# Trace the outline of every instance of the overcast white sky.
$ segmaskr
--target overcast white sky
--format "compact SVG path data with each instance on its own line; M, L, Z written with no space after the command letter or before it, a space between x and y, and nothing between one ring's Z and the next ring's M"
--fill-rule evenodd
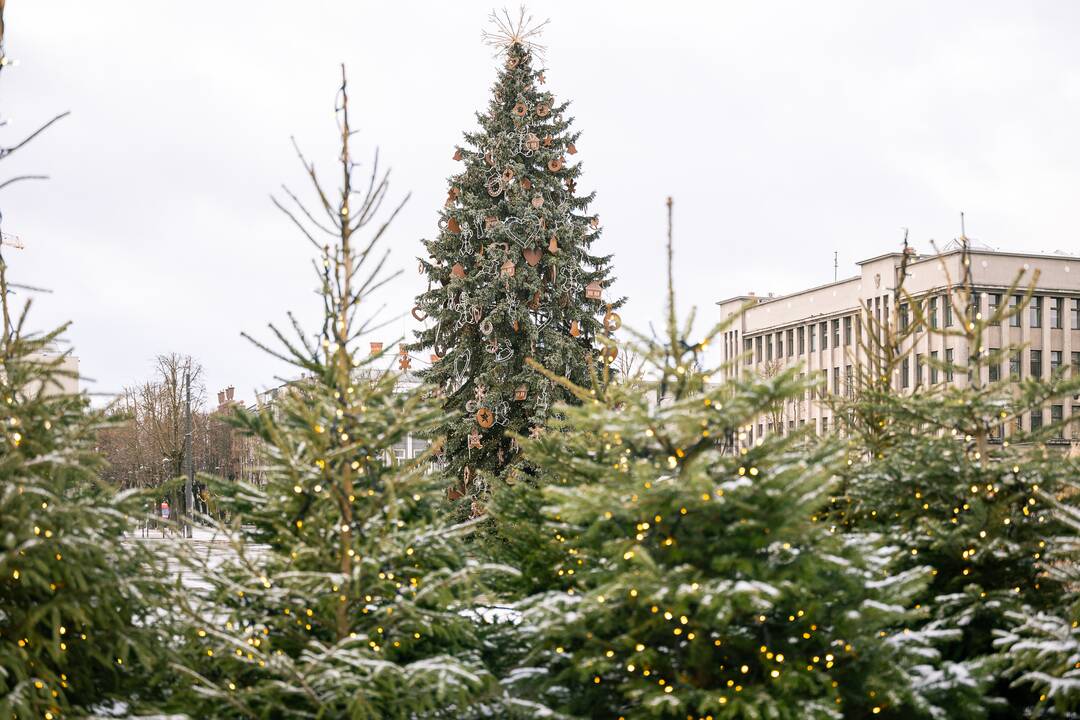
M662 312L664 197L676 199L676 273L680 304L710 322L715 300L751 290L785 292L832 280L833 252L838 250L842 276L853 273L856 261L897 247L905 226L920 249L958 235L958 212L967 213L968 234L1001 250L1078 250L1080 170L1080 4L1073 2L564 2L532 2L533 13L552 21L545 35L549 89L573 102L586 176L581 189L598 189L597 209L605 226L601 247L614 253L617 289L631 298L623 319L640 328ZM55 291L37 302L36 326L74 320L70 336L94 392L110 392L146 377L157 352L190 352L206 365L210 392L233 383L245 399L287 370L240 338L241 329L257 334L291 308L309 319L318 313L308 247L267 199L282 181L299 190L304 180L289 144L290 134L327 170L334 158L333 103L340 61L348 64L362 148L378 147L393 169L393 191L413 196L390 235L394 265L406 271L380 298L405 317L422 285L414 258L434 231L455 145L486 103L497 65L480 39L492 1L406 2L243 0L197 4L167 0L9 0L6 14L8 55L22 63L0 77L0 112L14 121L1 136L5 145L61 110L73 115L1 166L3 178L19 172L48 172L49 183L25 183L2 191L4 231L19 235L28 248L7 253L15 280ZM384 334L388 343L412 325L404 318Z

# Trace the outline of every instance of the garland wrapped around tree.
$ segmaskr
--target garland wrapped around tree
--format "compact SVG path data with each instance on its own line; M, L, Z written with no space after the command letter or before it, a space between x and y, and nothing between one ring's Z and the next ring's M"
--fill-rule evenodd
M1076 466L1059 442L1065 423L1032 424L1028 417L1042 417L1050 404L1069 402L1080 389L1080 378L1063 368L1048 378L995 378L986 368L1000 368L1023 349L1003 336L1000 349L991 348L991 328L1007 326L1008 317L1024 311L1037 282L1037 272L1025 286L1022 273L1002 296L1024 296L1024 301L985 314L972 301L978 296L969 276L948 284L945 298L958 322L952 327L931 322L924 298L909 296L903 286L906 268L901 265L892 316L880 320L865 312L862 355L870 360L860 371L859 390L852 399L836 399L834 414L847 437L850 461L833 507L833 522L850 533L882 533L898 546L888 569L899 574L924 565L933 569L929 586L915 598L928 615L909 630L932 636L943 655L941 664L916 667L913 681L951 710L950 718L986 718L1042 717L1044 699L1031 687L1043 684L1029 674L1013 685L993 644L998 635L1018 639L1013 630L1021 618L1060 610L1069 588L1068 573L1046 571L1045 556L1067 556L1076 543L1061 541L1075 530L1069 513L1054 512L1051 503L1075 504L1080 488ZM961 384L916 382L910 394L896 391L898 374L915 365L913 343L927 335L956 340L974 351L955 365L931 356L928 363L939 378L967 379ZM961 267L968 268L972 259L963 245ZM899 322L898 312L906 305L909 322Z
M619 300L605 302L605 293L612 281L609 256L592 255L590 249L600 233L599 217L587 211L594 194L578 195L581 165L572 163L580 133L572 131L567 106L544 87L546 73L533 65L540 48L533 41L542 25L530 28L524 14L516 20L495 18L499 29L485 36L504 59L487 113L478 114L480 131L468 133L453 155L465 168L451 177L448 197L440 216L438 237L424 242L430 256L420 260L420 270L428 276L429 288L418 297L413 316L428 321L411 348L432 351L432 365L419 374L444 394L445 417L437 430L445 439L444 457L454 497L467 496L479 512L491 477L514 475L519 461L517 436L536 436L555 402L577 402L564 389L528 367L525 358L532 357L574 383L587 383L589 360L600 360L596 338L617 329Z
M186 660L177 667L186 679L169 708L199 717L302 717L370 719L461 718L478 702L503 703L501 690L482 664L471 607L481 575L507 570L468 561L463 540L476 523L455 524L448 519L443 485L430 469L431 453L413 460L396 460L392 448L410 433L431 431L441 414L425 390L399 392L397 376L379 366L384 354L369 355L357 347L371 320L359 316L380 279L381 262L365 264L390 221L383 222L361 245L358 238L387 196L387 178L374 167L368 187L354 187L347 94L343 76L337 113L341 135L341 187L336 196L324 191L312 165L303 161L323 208L318 216L300 208L308 223L286 210L309 237L325 231L328 243L317 266L325 317L314 342L294 322L295 338L271 328L285 350L271 352L303 373L269 408L237 415L240 428L262 440L265 450L265 486L219 483L220 505L232 513L232 553L198 570L208 585L186 609L192 623L183 643Z

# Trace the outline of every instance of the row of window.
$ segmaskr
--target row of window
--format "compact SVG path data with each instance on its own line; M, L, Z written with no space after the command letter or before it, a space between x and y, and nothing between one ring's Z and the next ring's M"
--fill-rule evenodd
M1027 310L1029 318L1028 328L1043 328L1045 309L1049 308L1049 328L1054 329L1064 329L1066 306L1066 297L1046 297L1037 295L1031 297ZM954 324L953 306L946 296L933 296L926 299L926 316L931 328L950 327ZM1024 295L1011 295L1009 299L1009 326L1021 328L1023 313L1018 311ZM1070 309L1070 326L1072 330L1080 330L1080 298L1072 298ZM1004 297L1003 293L988 293L988 309L991 316L999 310ZM906 329L910 322L908 303L900 305L899 313L901 329ZM976 292L972 294L971 305L977 312L981 310L981 294Z
M929 375L929 384L936 384L943 378L945 382L952 382L954 378L953 369L954 356L953 349L949 348L945 350L945 368L939 366L939 352L935 351L930 352ZM1033 349L1029 351L1029 377L1043 378L1044 351ZM1008 378L1018 380L1023 377L1021 351L1010 352L1008 360ZM918 352L914 359L914 385L921 385L926 375L923 368L927 365L924 354ZM902 388L910 388L912 363L910 357L902 359L900 373L900 384ZM1052 350L1049 354L1050 363L1049 368L1052 375L1061 372L1063 367L1064 351ZM994 382L1000 380L1002 365L998 363L991 363L988 367L989 381ZM1073 351L1071 355L1071 365L1073 373L1080 373L1080 352ZM990 348L991 357L999 352L1000 348Z
M787 357L800 356L817 351L817 342L820 338L821 350L827 350L830 346L830 337L833 348L841 347L841 337L846 348L852 344L854 336L854 320L852 315L802 326L761 335L754 338L744 338L743 350L746 364L766 362Z
M1064 429L1062 425L1065 418L1064 413L1064 404L1054 404L1049 407L1051 425L1058 425L1055 436L1060 439L1064 439ZM771 421L766 422L758 422L756 428L756 437L760 438L775 432L785 433L785 426L782 420L777 426ZM1036 409L1029 412L1028 429L1033 432L1037 431L1044 426L1046 410L1042 409ZM818 420L813 418L809 420L813 427L814 431L824 434L829 432L830 418L824 415L820 420L820 432L818 428ZM795 431L796 427L802 428L807 424L807 419L800 419L797 423L793 420L787 420L786 429L789 433ZM1024 416L1018 416L1013 421L1013 426L1016 432L1024 431ZM991 430L991 437L1001 438L1004 434L1004 425L1000 425ZM750 425L747 436L748 444L752 445L755 440L755 428ZM1072 416L1080 416L1080 405L1072 405Z

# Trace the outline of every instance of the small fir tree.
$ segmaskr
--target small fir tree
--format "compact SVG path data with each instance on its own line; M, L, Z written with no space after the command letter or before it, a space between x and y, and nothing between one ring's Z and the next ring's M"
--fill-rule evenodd
M899 668L916 651L903 640L879 635L911 617L905 599L926 583L919 571L883 578L871 543L850 543L813 518L828 502L843 454L834 442L815 443L805 434L772 435L752 447L738 442L738 431L778 402L801 394L807 386L790 370L766 379L747 377L715 387L702 365L705 348L725 327L718 327L696 342L677 324L670 275L666 335L658 339L641 338L640 354L655 384L653 394L629 384L601 383L586 391L549 372L576 395L581 405L558 408L565 416L538 438L525 440L526 455L548 478L545 528L562 548L557 570L563 588L537 594L521 603L520 632L531 651L513 673L518 693L530 693L556 711L588 718L816 718L865 717L907 705L912 695Z
M411 461L396 461L391 448L409 433L433 429L442 415L423 392L397 392L395 375L378 367L382 354L362 355L355 346L369 324L357 316L379 279L381 260L371 272L363 268L390 221L384 222L362 246L357 238L387 196L387 180L374 167L367 189L354 187L347 94L343 75L337 112L341 133L342 187L333 200L317 180L313 166L303 161L327 217L304 216L334 238L317 265L326 316L315 343L298 328L294 339L272 329L286 350L272 353L289 362L305 375L267 410L239 413L239 426L264 442L265 486L232 485L219 500L232 514L233 556L204 570L210 588L188 609L196 623L187 637L188 660L181 668L190 682L173 703L177 709L221 717L321 717L382 718L461 717L479 698L497 702L501 693L481 663L468 603L478 576L490 569L467 561L462 542L472 527L447 522L443 487L429 470L430 455Z
M558 375L580 384L588 382L588 360L598 352L596 338L617 319L612 313L622 302L603 303L602 296L612 281L609 256L593 255L591 248L600 233L598 217L587 210L595 195L576 192L583 168L571 162L580 133L572 131L567 102L560 102L545 86L545 72L534 65L540 49L534 41L542 26L531 27L523 12L519 18L494 18L499 30L485 36L504 60L487 112L477 116L481 129L465 134L465 143L453 153L464 169L451 177L449 195L440 216L438 237L424 242L430 256L419 261L430 287L418 296L414 316L428 320L412 348L432 351L432 365L420 374L443 393L446 414L437 432L445 438L444 458L454 497L465 495L481 510L489 478L517 474L519 445L515 437L533 435L544 425L553 402L577 402L565 389L527 367L526 357L534 357Z
M1080 390L1080 379L1057 371L1051 377L987 382L990 367L1000 367L1023 348L1003 340L1001 349L989 349L991 329L1003 326L1011 315L1025 311L1026 300L1011 308L1003 304L985 316L972 300L977 297L968 272L957 286L947 284L945 298L958 322L951 328L930 321L924 298L910 296L899 283L892 317L879 321L868 312L864 314L863 356L871 359L861 370L857 397L835 400L834 413L848 438L850 465L845 469L843 489L835 498L834 519L847 531L881 533L898 544L890 572L902 573L924 565L931 568L931 583L916 599L929 612L925 621L911 629L934 637L944 657L940 666L916 668L926 690L953 708L951 717L1017 717L1039 701L1028 685L1010 687L993 648L994 634L1014 626L1016 613L1058 609L1066 586L1060 577L1046 573L1040 560L1067 529L1039 495L1070 499L1077 491L1075 469L1053 442L1062 432L1063 423L1022 427L1021 421L1056 403L1066 402ZM898 374L913 367L922 372L911 348L917 340L928 335L973 349L966 362L951 364L931 358L928 364L945 383L915 382L912 392L898 392ZM1004 293L1005 298L1025 293L1020 276ZM966 241L961 252L961 267L971 267ZM1036 285L1037 274L1026 288L1028 298ZM973 699L973 688L986 687Z
M52 352L67 326L39 335L26 328L30 301L15 315L4 262L0 256L0 303L4 331L0 341L0 716L7 718L54 718L85 713L116 698L147 698L155 684L155 672L164 669L168 635L156 604L170 594L157 569L162 562L149 545L124 536L138 526L146 501L133 491L117 493L99 480L102 461L96 450L96 433L107 421L89 407L85 396L64 391L73 378L64 365L68 354Z

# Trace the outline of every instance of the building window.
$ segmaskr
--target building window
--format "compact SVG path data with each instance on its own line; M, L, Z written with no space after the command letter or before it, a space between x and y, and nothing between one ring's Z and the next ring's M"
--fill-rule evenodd
M800 356L805 354L806 350L805 337L806 333L806 329L804 326L800 326L797 330L798 344L798 353Z
M1062 367L1063 357L1063 351L1050 351L1050 365L1051 375L1056 375L1060 373Z
M1064 298L1051 298L1050 309L1050 325L1051 329L1063 329Z
M770 335L765 336L766 352L766 360L770 362L773 358L773 338L772 334L768 334Z
M1030 328L1038 328L1042 327L1043 299L1041 296L1035 296L1031 298L1030 309Z
M1009 375L1010 379L1019 380L1021 377L1021 356L1019 351L1015 351L1010 354L1009 363Z
M840 368L838 366L833 368L833 394L839 395L841 391L840 385L841 379Z
M824 350L828 349L828 323L824 321L819 324L820 331L821 349Z
M750 365L753 361L753 340L744 337L744 346L745 364Z
M939 351L931 351L930 355L931 359L929 368L930 380L930 385L936 385L939 381L939 369L938 365L939 355Z
M1063 405L1051 405L1051 423L1056 426L1055 436L1059 439L1063 438L1063 429L1062 425L1064 418L1064 409Z
M947 382L952 382L954 379L954 369L953 365L954 361L954 350L948 347L945 351L945 378Z
M979 292L973 291L971 295L969 312L971 321L974 321L981 311L981 296Z
M999 310L1002 298L1002 294L998 293L991 293L989 296L989 312L992 318Z
M1038 379L1042 378L1042 350L1030 350L1030 374L1032 378Z
M908 388L910 383L910 358L906 357L902 360L900 374L901 374L900 383L901 388Z
M821 417L821 430L822 434L826 434L829 429L829 417Z
M932 329L938 328L938 296L934 296L929 298L928 307L928 318L929 324Z
M761 363L763 360L762 346L763 340L761 336L755 337L756 361L757 363Z
M853 328L852 316L848 316L844 318L844 342L845 346L851 346L853 334L852 328Z
M1021 327L1021 321L1019 308L1020 304L1021 296L1013 295L1010 299L1009 307L1010 319L1010 327Z
M787 348L789 357L793 355L795 350L794 345L794 330L790 328L787 332Z
M851 398L854 396L854 385L853 366L849 364L845 366L844 375L844 389L846 397Z
M834 348L838 348L840 345L840 319L832 319L832 344Z
M1043 414L1043 410L1040 408L1035 410L1031 411L1030 424L1030 430L1034 432L1042 428L1044 419Z
M816 332L816 326L812 324L808 326L809 353L813 353L816 352L815 342Z
M951 327L953 324L953 311L951 295L946 295L943 300L943 323L944 327Z
M784 357L784 337L782 332L776 332L776 345L777 351L776 356L778 360Z
M899 324L901 330L906 330L909 326L910 322L909 317L909 307L907 303L902 303L899 308Z
M1071 313L1072 317L1071 325L1071 329L1076 330L1080 330L1080 297L1072 300L1072 309Z
M989 366L989 382L995 382L1000 380L1000 359L995 359ZM990 354L992 358L999 352L999 348L990 348Z
M1071 359L1072 373L1074 377L1080 375L1080 352L1073 351L1071 354Z

